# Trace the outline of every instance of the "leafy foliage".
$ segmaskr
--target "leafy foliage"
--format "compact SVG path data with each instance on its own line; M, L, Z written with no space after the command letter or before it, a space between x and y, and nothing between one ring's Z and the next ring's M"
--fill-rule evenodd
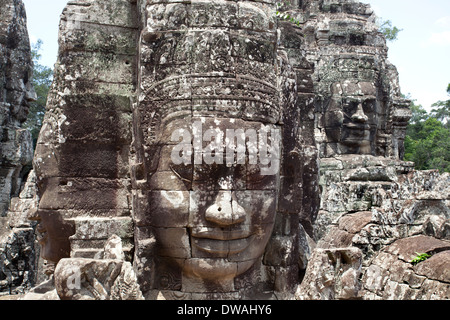
M32 55L34 66L32 82L37 96L37 100L30 103L29 113L26 121L23 126L31 131L34 143L35 145L41 128L45 112L45 109L48 93L52 82L53 72L49 67L38 64L41 57L40 50L41 50L42 40L38 40L32 47L31 53Z
M287 21L297 25L298 26L300 26L301 22L297 19L292 16L287 12L283 12L282 9L282 7L288 2L282 3L278 2L277 4L276 17L277 17L281 20Z
M442 172L450 172L450 142L449 109L450 100L444 102L440 102L433 105L435 108L429 113L421 106L413 103L411 107L413 115L409 125L407 129L405 141L405 160L415 162L416 170L429 170L436 169Z
M426 253L417 253L416 251L416 255L418 255L412 259L410 263L414 265L416 265L421 262L425 261L431 257L432 256Z
M447 128L449 128L450 112L450 99L446 101L439 101L432 105L433 108L431 112L433 116L434 117L439 120L443 122L445 122ZM450 83L447 88L447 92L450 97Z
M398 39L398 37L399 33L404 29L400 29L397 27L392 25L392 22L389 20L378 19L377 23L379 27L380 32L382 32L387 40L390 41L394 41Z

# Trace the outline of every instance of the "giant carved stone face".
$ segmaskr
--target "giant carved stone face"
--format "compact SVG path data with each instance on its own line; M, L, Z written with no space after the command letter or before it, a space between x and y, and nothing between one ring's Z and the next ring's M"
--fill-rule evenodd
M339 154L374 154L378 119L377 116L377 108L376 87L371 83L362 82L358 83L344 82L346 83L333 85L332 90L332 97L325 115L325 127L328 140L337 143Z
M157 243L156 255L165 263L176 265L184 288L198 288L220 292L233 291L233 282L234 278L249 270L262 255L272 233L277 206L280 164L279 132L277 126L235 119L199 117L188 120L181 120L167 128L179 128L171 133L168 131L161 136L172 137L161 148L159 160L156 171L152 174L148 199L150 205L146 211L138 213L136 221L138 226L150 226Z
M193 3L149 2L147 24L141 34L140 61L140 92L134 115L134 144L136 151L133 194L136 245L135 258L138 280L144 293L148 296L160 291L167 295L192 294L191 298L198 294L224 293L220 297L229 297L228 293L238 294L257 283L274 289L274 278L255 281L249 274L263 269L262 257L274 229L275 214L279 208L280 173L281 125L289 112L284 112L287 103L281 103L280 80L281 69L277 54L277 24L274 15L274 3L249 1L201 1ZM294 128L284 124L282 137L296 137ZM295 143L289 146L283 145L283 154L288 153ZM268 145L260 144L267 137L274 137L268 139ZM232 140L237 142L233 148L228 144Z

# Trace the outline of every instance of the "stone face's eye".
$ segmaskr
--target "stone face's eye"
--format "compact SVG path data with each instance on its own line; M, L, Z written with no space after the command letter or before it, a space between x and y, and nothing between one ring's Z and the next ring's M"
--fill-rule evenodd
M343 105L344 117L344 121L347 122L351 122L352 117L356 112L358 108L358 102L354 101L348 101Z
M365 100L362 105L363 105L363 109L365 114L370 118L368 119L373 119L376 113L376 100L368 99L370 100Z

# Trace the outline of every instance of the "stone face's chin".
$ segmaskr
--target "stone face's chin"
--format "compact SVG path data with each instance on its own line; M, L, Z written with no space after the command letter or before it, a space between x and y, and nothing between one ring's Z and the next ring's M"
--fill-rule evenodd
M251 268L256 261L256 259L239 262L234 262L224 258L218 258L214 259L210 258L197 258L195 259L189 259L185 261L183 268L183 274L192 280L197 279L197 281L202 281L212 283L223 283L232 282L234 278L238 276Z
M370 143L370 127L368 126L346 125L345 128L343 135L342 142L343 144L356 145L364 145L367 143L371 144Z

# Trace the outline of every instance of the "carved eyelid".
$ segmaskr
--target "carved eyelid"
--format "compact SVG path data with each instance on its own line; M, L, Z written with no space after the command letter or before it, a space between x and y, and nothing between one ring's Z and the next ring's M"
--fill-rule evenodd
M247 171L246 173L247 179L248 177L251 182L260 182L266 179L268 177L260 174L260 170L258 170L254 169L256 170ZM192 182L192 180L190 179L185 178L172 166L170 166L171 171L177 176L180 180L188 182Z

